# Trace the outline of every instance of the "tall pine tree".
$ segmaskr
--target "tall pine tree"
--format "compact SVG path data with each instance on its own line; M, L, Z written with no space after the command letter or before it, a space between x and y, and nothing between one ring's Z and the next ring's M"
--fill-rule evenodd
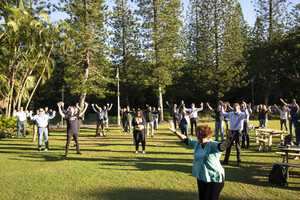
M188 62L195 67L194 74L196 75L193 77L199 80L197 84L206 89L208 94L212 95L217 102L223 95L233 87L239 87L244 84L243 79L245 75L245 68L243 51L244 49L247 28L241 9L240 5L236 0L232 1L214 0L190 0L189 15L189 23L187 33L189 41L188 43L192 53L188 52L187 54Z
M106 85L110 81L109 77L110 73L109 65L105 55L107 48L105 43L106 32L104 27L105 13L105 9L104 0L65 0L65 5L63 9L71 18L66 19L67 25L65 30L67 37L65 41L65 56L67 65L66 70L66 77L65 79L67 84L70 88L72 93L80 95L80 106L83 107L87 94L95 94L100 98L104 98L106 93Z
M182 21L180 20L182 11L182 5L180 0L136 0L139 9L138 13L142 21L143 21L141 30L142 34L143 48L144 59L151 63L153 83L157 89L158 99L158 106L162 108L162 111L159 118L163 121L163 93L165 92L165 88L172 83L172 75L174 71L180 64L180 59L178 54L180 51L180 29L182 25Z

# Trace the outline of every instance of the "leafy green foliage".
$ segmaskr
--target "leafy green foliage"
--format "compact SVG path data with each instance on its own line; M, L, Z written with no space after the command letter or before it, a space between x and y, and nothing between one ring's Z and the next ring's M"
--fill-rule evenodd
M0 138L9 138L16 137L17 135L16 131L17 125L17 119L14 117L5 117L7 116L3 114L1 115L0 116Z

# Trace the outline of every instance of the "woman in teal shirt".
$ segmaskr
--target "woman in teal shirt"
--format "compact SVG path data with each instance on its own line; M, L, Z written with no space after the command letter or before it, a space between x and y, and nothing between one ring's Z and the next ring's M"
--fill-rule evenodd
M224 170L220 163L220 159L222 152L228 148L233 138L233 136L229 130L227 133L227 139L221 143L216 141L211 140L214 133L211 128L206 125L200 125L196 127L196 132L197 140L189 138L175 130L171 121L170 124L170 130L176 134L183 142L194 149L194 153L193 168L192 176L197 178L197 182L200 200L213 200L218 199L221 191L224 185L224 179L225 177Z

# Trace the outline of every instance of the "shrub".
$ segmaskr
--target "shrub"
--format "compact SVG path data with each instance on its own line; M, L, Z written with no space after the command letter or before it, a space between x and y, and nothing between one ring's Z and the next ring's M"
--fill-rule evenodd
M17 118L11 117L5 117L7 116L3 114L1 115L0 116L0 138L8 138L15 137L17 136L17 132L15 131L17 128Z

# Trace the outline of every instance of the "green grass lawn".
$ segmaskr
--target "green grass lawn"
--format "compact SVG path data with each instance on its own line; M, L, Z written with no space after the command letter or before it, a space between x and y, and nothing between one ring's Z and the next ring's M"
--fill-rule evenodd
M123 134L120 128L112 127L106 138L100 137L94 138L95 130L91 129L81 129L80 136L80 147L83 155L77 155L72 141L68 159L63 156L65 152L66 131L55 131L49 136L50 150L46 152L37 152L37 141L32 143L32 136L18 139L0 139L0 199L107 199L111 200L138 199L198 199L196 179L191 176L193 157L193 150L178 141L176 136L169 132L166 125L161 125L155 133L155 138L147 138L146 149L146 154L134 154L134 147L132 134ZM289 187L282 187L268 183L268 175L274 163L283 161L281 157L275 154L279 138L274 138L272 151L259 152L257 143L252 142L250 149L242 149L242 167L236 167L236 151L233 147L229 165L224 166L226 175L225 185L219 199L237 200L246 199L300 199L300 169L293 169L288 180ZM269 121L268 127L279 129L279 121ZM212 128L214 123L208 123ZM293 160L294 164L300 162Z

